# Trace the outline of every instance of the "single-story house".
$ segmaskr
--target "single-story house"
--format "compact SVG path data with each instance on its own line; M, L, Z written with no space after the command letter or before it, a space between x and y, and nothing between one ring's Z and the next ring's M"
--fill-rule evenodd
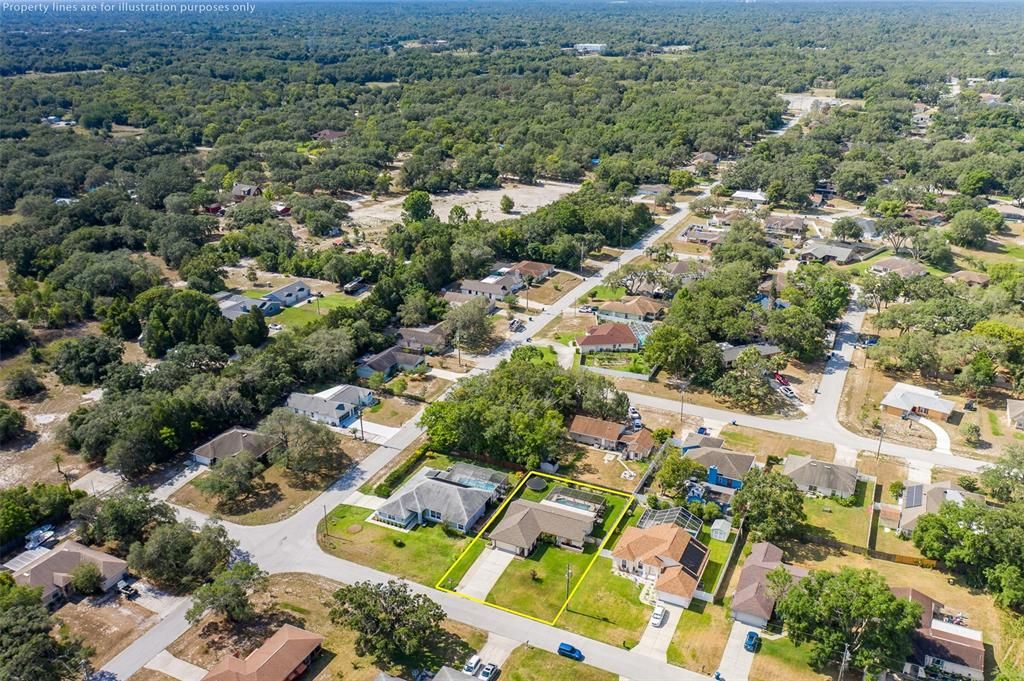
M905 383L896 383L881 401L882 410L887 413L900 416L908 414L923 416L941 416L943 420L947 420L956 407L954 402L941 398L939 392Z
M929 210L921 208L911 208L903 213L902 217L912 220L920 224L929 225L937 225L941 224L945 221L945 217L943 213L936 211Z
M665 265L663 269L670 277L685 281L696 279L703 275L704 266L699 260L691 259L685 259L672 262Z
M700 447L713 448L717 449L724 446L724 439L714 437L693 432L688 433L680 445L680 449L684 454L689 451Z
M900 534L908 535L912 533L919 519L925 515L938 512L942 505L946 503L952 503L961 506L968 500L984 503L984 496L969 492L950 480L936 483L910 483L906 485L904 491L899 500L899 517L895 528Z
M783 474L793 480L798 488L805 492L813 492L826 496L835 496L847 499L855 494L859 473L857 468L829 462L819 461L806 456L794 455L789 455L784 462Z
M813 208L821 208L827 204L827 200L825 196L820 193L815 192L808 195L808 201L809 205Z
M489 314L494 312L496 307L493 299L486 296L481 296L473 294L468 294L455 291L447 291L441 297L452 307L458 307L475 300L482 300L486 301L487 306L486 310Z
M720 541L728 541L732 528L732 522L724 518L720 518L713 521L710 531L711 538Z
M433 677L433 681L476 681L476 677L446 665L441 667Z
M551 264L527 260L523 260L509 267L509 271L516 273L525 281L527 277L532 277L533 283L538 283L543 281L551 276L555 273L555 266Z
M728 227L739 220L752 217L752 214L746 211L733 209L712 215L708 221L708 226L713 227Z
M686 457L695 461L707 470L706 481L711 484L732 489L740 489L742 485L742 480L754 466L756 459L754 455L734 452L717 448L697 447L684 452Z
M404 327L399 329L397 345L400 349L421 353L445 352L449 344L448 335L442 322L429 326L416 328Z
M982 681L985 677L985 649L982 632L953 622L946 621L943 604L915 589L903 587L894 587L890 589L897 598L918 602L922 608L920 623L912 638L912 652L901 669L893 670L907 675L899 678L926 679L944 678ZM941 676L935 676L933 669L941 670Z
M620 438L620 443L625 446L622 451L622 458L629 460L642 460L646 459L657 449L658 445L651 432L646 428L641 428L640 430L624 434Z
M219 291L212 296L217 303L222 315L230 321L234 321L254 308L258 309L267 317L280 313L282 306L277 300L256 299L226 291Z
M585 336L581 337L577 341L581 354L610 351L637 351L641 345L635 334L628 325L620 323L604 323L590 328Z
M313 134L312 138L317 141L333 142L347 135L349 133L330 129L323 129Z
M819 262L823 263L832 262L843 265L859 261L860 257L856 250L852 245L841 242L814 240L807 240L798 255L798 260L802 262Z
M748 201L756 205L764 204L768 200L766 195L759 190L754 191L744 190L740 190L733 193L731 197L736 200Z
M275 445L275 440L271 437L258 432L238 427L233 427L209 441L197 447L191 452L191 456L194 461L201 464L212 466L220 459L230 457L242 452L246 451L258 458L263 458Z
M248 198L262 196L262 189L258 186L251 185L240 183L235 183L232 188L231 195L234 202L238 203L243 201Z
M718 345L722 350L723 365L727 368L731 366L743 351L749 348L754 348L763 357L768 357L777 355L782 352L781 348L772 344L764 343L758 343L735 346L723 342Z
M596 314L600 321L616 321L620 320L650 322L660 319L665 313L666 305L652 298L644 296L629 296L617 301L608 301L600 305Z
M732 618L749 626L765 628L772 617L776 601L768 590L767 575L780 566L784 567L796 581L807 575L809 571L782 562L783 552L779 547L767 542L754 543L744 563L731 604Z
M509 505L502 520L489 534L489 538L497 549L525 557L531 554L541 534L553 537L557 546L582 551L587 538L593 530L596 518L594 514L572 509L564 505L540 503L519 499Z
M286 624L243 660L233 655L224 656L200 681L293 681L305 672L320 653L324 638L321 636L290 624Z
M869 267L869 271L878 275L883 275L891 273L895 273L904 278L918 277L927 274L927 269L922 265L915 261L893 256L881 260L873 264Z
M458 291L464 294L481 296L493 301L499 301L506 296L522 289L524 285L521 277L516 273L509 272L502 274L489 276L482 280L465 279L455 285Z
M568 432L570 438L579 443L604 449L616 450L621 436L626 427L622 424L581 415L575 415L569 425Z
M312 294L309 285L302 281L296 281L276 289L263 296L264 300L275 301L285 307L291 307L310 298Z
M315 394L308 394L295 392L290 395L285 405L295 413L330 426L341 427L351 419L357 417L363 408L375 404L378 400L372 391L353 385L343 384Z
M1007 399L1006 411L1008 424L1019 430L1024 430L1024 400L1019 400Z
M944 278L944 281L948 283L962 283L971 288L978 287L983 288L988 286L990 282L990 276L984 273L970 271L968 270L960 270Z
M377 521L402 528L408 528L428 522L440 523L462 532L468 532L486 512L488 503L498 500L508 483L493 479L495 471L479 468L485 474L478 474L468 469L461 475L453 474L449 476L440 471L430 471L399 490L380 506L373 516Z
M392 347L369 357L357 367L356 372L360 378L368 378L378 372L388 377L399 371L405 371L410 370L424 363L423 355L409 353L399 350L397 346Z
M719 162L719 156L713 153L705 151L697 154L692 159L691 163L695 165L700 163L709 164L713 164Z
M710 247L717 245L723 241L728 231L724 229L715 228L711 226L704 226L695 224L685 228L680 237L682 240Z
M652 584L658 600L683 607L688 607L697 590L709 556L708 548L689 533L675 524L661 524L642 529L635 527L627 527L613 550L613 569Z
M124 560L85 546L75 541L65 541L13 573L13 579L18 585L42 589L42 603L48 607L58 604L73 592L72 579L74 572L80 565L88 563L97 567L101 577L101 589L105 592L113 588L126 574L127 564Z
M764 229L767 234L777 236L793 238L802 238L807 230L806 223L803 217L795 216L774 215L766 218L764 222Z

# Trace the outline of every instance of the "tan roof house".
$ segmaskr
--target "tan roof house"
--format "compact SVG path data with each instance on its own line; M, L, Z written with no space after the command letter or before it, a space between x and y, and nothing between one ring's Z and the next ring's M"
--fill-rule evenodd
M524 280L528 277L532 277L534 283L540 282L555 274L555 267L551 264L527 260L523 260L511 266L510 271L517 272Z
M915 261L893 256L881 260L871 265L869 269L872 273L879 275L894 273L904 278L911 278L925 275L928 271L924 266Z
M497 549L513 553L520 556L528 556L533 550L542 534L553 537L556 545L565 548L582 551L587 538L594 529L595 515L586 512L573 510L563 505L548 503L540 503L519 499L509 505L500 523L490 532L489 537Z
M228 430L209 441L195 448L192 452L192 458L198 463L212 466L221 458L231 457L244 451L248 452L259 458L267 454L274 446L276 442L272 437L251 430L237 427Z
M243 660L231 654L223 658L203 677L202 681L293 681L307 670L315 657L319 654L324 637L289 624L286 624L247 657Z
M887 413L900 416L907 414L930 417L939 416L944 420L951 415L955 407L955 403L941 397L939 392L911 384L897 383L883 398L881 402L882 409Z
M946 283L962 283L971 288L979 287L982 288L987 287L990 282L990 276L984 273L965 270L960 270L945 278Z
M1016 400L1008 399L1006 407L1007 422L1018 430L1024 430L1024 400Z
M581 415L576 415L571 422L568 431L569 437L575 441L588 445L604 449L616 449L624 428L622 424Z
M597 313L598 319L602 321L617 321L622 320L651 322L661 318L665 314L666 306L657 300L644 296L630 296L618 301L608 301L599 306Z
M641 529L635 526L626 528L613 551L613 565L615 570L651 583L659 600L687 608L698 589L701 577L708 560L708 548L682 528L674 524L660 524Z
M71 584L73 574L80 565L88 563L96 566L99 570L102 580L101 587L103 591L111 590L125 575L128 563L121 559L72 541L65 541L50 551L20 569L13 574L14 581L21 586L42 587L42 602L48 606L59 602L70 594L73 588Z

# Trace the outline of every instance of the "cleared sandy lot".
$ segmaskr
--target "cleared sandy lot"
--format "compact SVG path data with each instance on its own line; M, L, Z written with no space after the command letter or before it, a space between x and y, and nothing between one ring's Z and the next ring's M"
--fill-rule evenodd
M457 192L431 195L434 211L442 219L446 219L451 208L460 204L472 218L478 209L484 219L495 221L530 213L580 188L578 184L555 182L541 182L535 185L508 184L500 188ZM362 227L372 229L386 226L401 220L403 196L374 202L371 198L350 202L352 206L351 219ZM502 195L508 195L515 204L512 214L501 213L499 203Z

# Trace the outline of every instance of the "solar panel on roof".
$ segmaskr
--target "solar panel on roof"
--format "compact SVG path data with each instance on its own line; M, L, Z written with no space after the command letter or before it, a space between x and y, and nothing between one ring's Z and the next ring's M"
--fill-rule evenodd
M904 492L905 496L905 508L913 508L918 507L922 504L923 498L923 485L917 484L906 488Z
M684 571L695 579L699 579L699 571L702 564L707 553L707 548L695 541L691 541L686 547L680 560L681 567Z

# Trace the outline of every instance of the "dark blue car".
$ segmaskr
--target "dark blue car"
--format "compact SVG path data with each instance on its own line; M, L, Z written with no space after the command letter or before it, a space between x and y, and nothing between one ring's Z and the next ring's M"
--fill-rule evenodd
M753 631L749 631L745 638L744 647L745 650L752 653L757 652L761 642L759 635Z
M560 643L558 649L558 654L578 661L583 661L583 655L581 651L568 643Z

